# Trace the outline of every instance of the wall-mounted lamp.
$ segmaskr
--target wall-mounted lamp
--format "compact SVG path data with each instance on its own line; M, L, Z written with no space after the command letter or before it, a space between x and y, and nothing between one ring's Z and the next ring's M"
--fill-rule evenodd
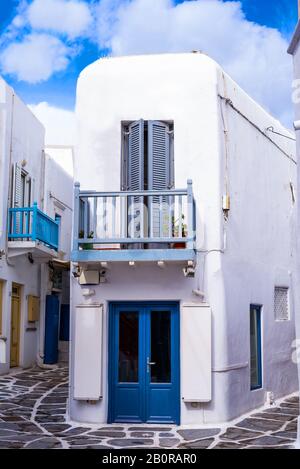
M298 121L295 121L293 125L294 125L294 129L295 131L299 131L300 129L300 120L296 120Z

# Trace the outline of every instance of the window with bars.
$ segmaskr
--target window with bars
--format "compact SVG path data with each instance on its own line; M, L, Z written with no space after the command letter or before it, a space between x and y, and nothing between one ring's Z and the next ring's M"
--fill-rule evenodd
M287 287L275 287L274 294L274 310L275 320L278 321L287 321L290 319L289 306L289 288Z

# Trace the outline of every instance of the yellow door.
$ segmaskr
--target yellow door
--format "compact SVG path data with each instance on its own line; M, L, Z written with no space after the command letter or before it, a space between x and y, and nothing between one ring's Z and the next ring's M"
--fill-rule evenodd
M19 285L13 284L12 289L11 314L11 335L10 358L10 366L15 367L19 366L19 360L20 338L20 332L21 310L21 302L20 291L21 287Z

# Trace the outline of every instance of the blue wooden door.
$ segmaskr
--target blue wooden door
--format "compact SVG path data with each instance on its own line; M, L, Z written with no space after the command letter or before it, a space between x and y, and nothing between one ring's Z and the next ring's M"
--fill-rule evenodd
M177 303L130 303L118 304L111 304L110 317L109 396L109 422L162 423L174 423L179 424L180 417L179 362L179 309Z
M58 361L58 345L59 323L59 300L57 296L53 295L46 295L46 303L45 326L45 339L44 364L56 364Z

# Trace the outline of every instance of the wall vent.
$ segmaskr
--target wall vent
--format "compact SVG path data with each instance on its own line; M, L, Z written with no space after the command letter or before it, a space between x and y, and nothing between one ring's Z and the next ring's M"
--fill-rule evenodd
M274 302L274 308L275 320L280 321L285 321L289 320L289 288L285 287L275 287Z

